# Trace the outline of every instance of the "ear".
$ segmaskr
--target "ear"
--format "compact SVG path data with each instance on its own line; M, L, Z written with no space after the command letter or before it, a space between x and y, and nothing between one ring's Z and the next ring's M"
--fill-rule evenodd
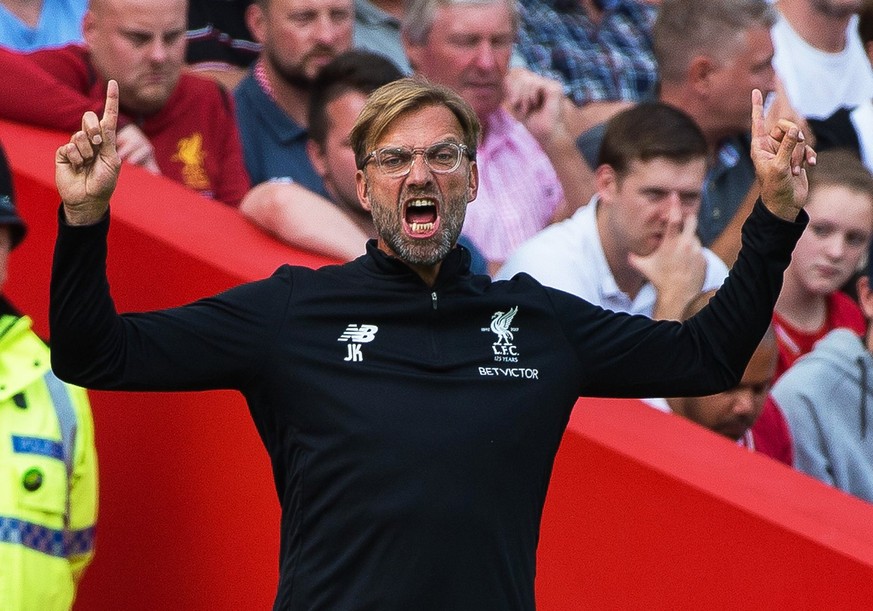
M601 201L608 201L613 198L618 189L618 176L614 169L609 164L601 164L595 171L595 184L597 192L600 197Z
M856 285L859 303L866 319L869 320L873 319L873 290L871 288L868 276L864 274L857 279Z
M369 189L365 174L363 170L358 170L355 177L356 183L356 189L358 198L361 205L364 210L371 212L371 203L369 197Z
M83 18L82 27L83 38L86 44L89 49L93 47L97 34L98 36L97 27L97 20L91 10L87 10Z
M691 89L699 94L706 94L710 92L713 86L713 76L717 71L719 66L715 60L709 56L705 55L696 55L689 63L687 73L688 84Z
M320 145L310 139L307 139L306 144L306 150L309 158L317 174L323 179L327 176L327 165L324 151Z
M470 168L468 180L468 194L467 203L472 202L476 198L478 191L478 182L479 178L478 173L478 164L473 160L470 165Z
M254 39L259 43L263 44L266 36L266 22L267 18L261 5L257 2L254 2L247 7L245 14L245 22Z

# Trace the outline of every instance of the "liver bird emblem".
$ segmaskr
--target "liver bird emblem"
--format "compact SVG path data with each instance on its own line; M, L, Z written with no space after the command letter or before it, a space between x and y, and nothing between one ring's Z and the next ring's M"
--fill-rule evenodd
M493 314L490 326L491 331L497 335L497 345L510 345L514 336L510 329L512 321L518 310L518 305L506 312L498 311Z

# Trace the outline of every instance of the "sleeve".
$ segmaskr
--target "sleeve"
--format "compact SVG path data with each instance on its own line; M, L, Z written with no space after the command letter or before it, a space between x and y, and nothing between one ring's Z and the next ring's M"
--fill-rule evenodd
M220 140L222 144L221 159L221 168L216 179L215 199L233 206L237 208L252 185L244 161L241 140L237 124L233 97L221 88L221 95L223 99L222 110L225 118L219 122L221 131Z
M787 419L793 442L794 465L798 470L832 486L836 486L830 455L827 449L826 439L822 432L822 425L816 413L817 409L814 399L792 380L800 371L796 370L792 376L790 372L782 376L772 392L773 400L782 410Z
M771 320L774 305L781 288L783 272L790 261L790 255L808 220L802 211L797 222L786 222L772 215L759 200L743 228L743 244L737 261L725 282L710 302L697 314L683 323L672 321L654 321L646 317L613 313L556 291L550 293L567 337L576 350L583 372L580 395L626 397L685 396L714 394L736 385Z
M29 53L19 53L0 47L0 71L4 76L7 89L6 94L0 97L0 117L36 126L73 132L81 128L82 115L89 110L100 113L104 99L92 99L89 95L91 86L84 50L76 47L66 47Z
M259 373L258 364L268 357L290 296L290 270L262 281L240 286L219 295L176 308L151 312L118 315L111 297L105 270L109 217L94 226L70 227L64 221L61 212L51 278L49 318L52 342L52 367L60 378L85 387L102 389L178 391L182 390L241 389Z
M74 581L78 583L93 558L94 552L94 539L98 507L98 471L93 420L90 405L86 391L79 387L68 385L67 389L72 399L77 419L77 430L75 443L73 472L70 484L70 551L69 560Z

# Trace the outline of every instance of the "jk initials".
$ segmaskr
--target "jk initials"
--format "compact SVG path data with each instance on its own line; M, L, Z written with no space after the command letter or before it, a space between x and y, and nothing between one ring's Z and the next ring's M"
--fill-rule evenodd
M363 355L361 349L361 345L352 343L347 346L348 350L348 354L344 361L349 362L358 362L363 361Z

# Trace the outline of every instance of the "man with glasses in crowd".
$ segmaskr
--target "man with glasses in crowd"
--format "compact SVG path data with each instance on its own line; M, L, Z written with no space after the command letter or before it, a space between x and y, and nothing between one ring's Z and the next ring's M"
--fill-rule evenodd
M735 384L768 324L790 253L805 224L806 164L815 158L790 122L764 132L760 92L755 101L755 157L764 193L745 228L744 246L730 278L706 308L684 323L615 314L520 275L502 283L469 273L467 251L455 246L468 204L476 197L478 120L470 106L450 89L404 78L379 88L369 98L352 131L358 199L372 214L379 238L368 243L367 253L351 263L314 270L284 265L271 277L177 309L118 316L105 279L109 201L121 166L114 149L117 91L111 82L102 121L92 112L56 157L57 184L62 201L52 283L51 319L55 370L62 376L90 387L147 390L234 388L243 393L270 457L282 510L279 583L275 609L404 608L534 609L535 559L539 525L553 461L571 410L579 396L646 396L714 393Z

